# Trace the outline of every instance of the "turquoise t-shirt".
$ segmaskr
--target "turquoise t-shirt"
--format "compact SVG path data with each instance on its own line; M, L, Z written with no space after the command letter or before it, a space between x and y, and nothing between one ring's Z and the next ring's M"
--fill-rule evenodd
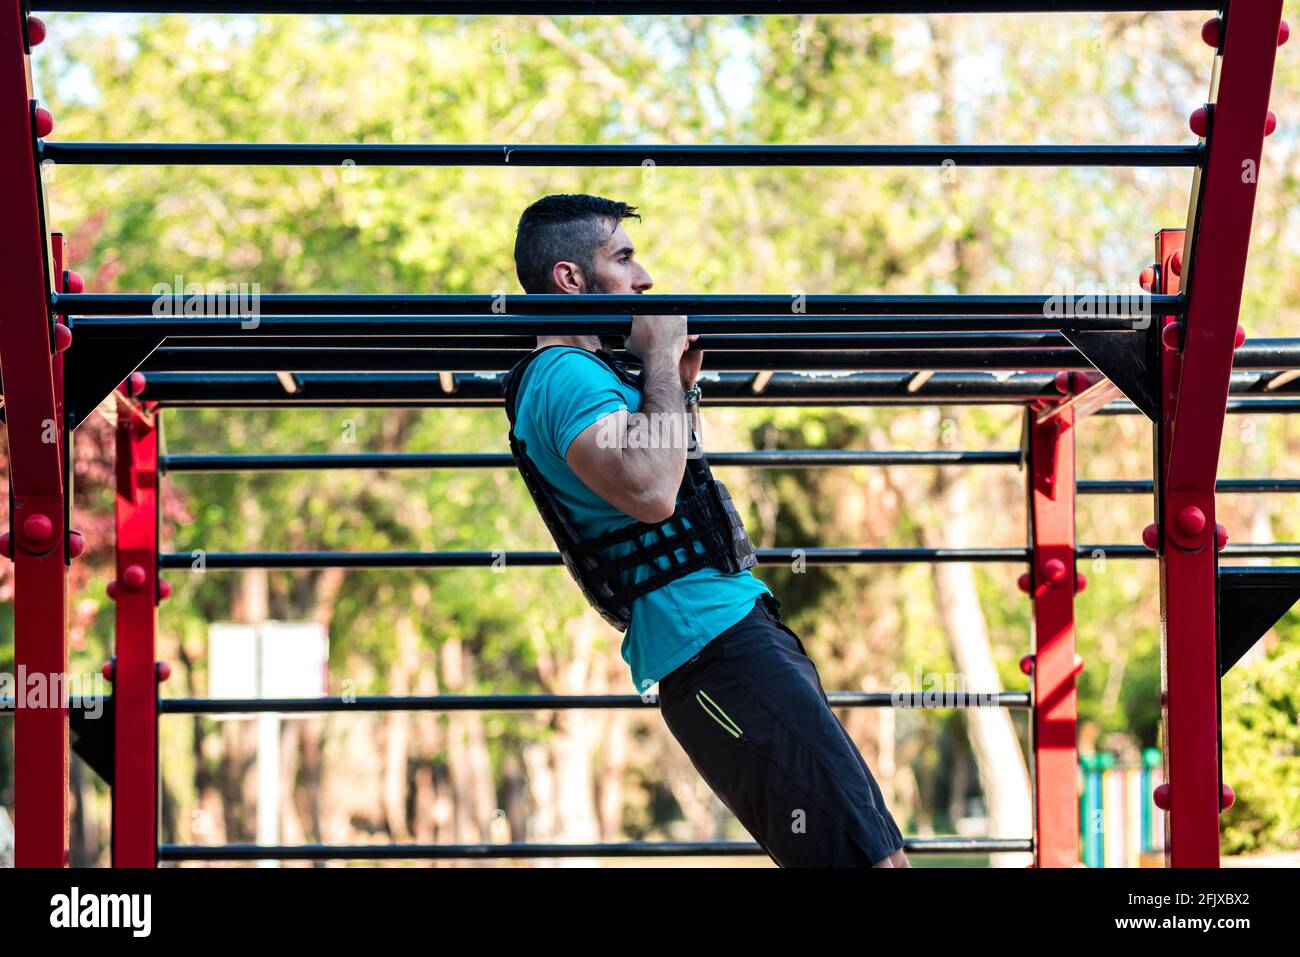
M580 348L548 348L527 368L517 396L515 434L525 447L526 454L556 492L557 497L585 537L595 537L636 522L600 497L577 477L564 458L572 441L593 423L618 410L640 411L641 393L621 380L598 356ZM646 693L655 683L698 653L708 642L748 614L758 597L770 590L747 570L731 574L707 566L634 600L631 619L620 650L631 671L636 692ZM613 553L626 553L631 547L624 545Z

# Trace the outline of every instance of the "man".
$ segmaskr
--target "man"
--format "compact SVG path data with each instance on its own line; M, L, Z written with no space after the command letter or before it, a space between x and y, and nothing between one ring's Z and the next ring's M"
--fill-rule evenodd
M902 839L873 776L830 707L815 668L796 634L780 622L778 601L747 569L754 563L752 548L727 493L692 447L702 352L692 347L685 316L635 316L625 346L643 363L639 380L623 369L593 336L545 336L506 379L512 450L532 496L585 596L612 625L626 631L621 651L642 694L657 682L663 719L706 782L779 866L907 866ZM640 216L627 204L585 195L552 195L533 203L520 218L515 248L517 276L526 293L644 294L654 283L637 260L622 221Z

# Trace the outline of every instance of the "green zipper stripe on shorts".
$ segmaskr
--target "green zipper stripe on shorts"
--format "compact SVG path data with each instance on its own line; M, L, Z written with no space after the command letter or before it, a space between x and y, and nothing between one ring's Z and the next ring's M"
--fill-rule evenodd
M698 691L696 697L701 706L714 720L735 737L739 738L743 733L739 726L703 691Z

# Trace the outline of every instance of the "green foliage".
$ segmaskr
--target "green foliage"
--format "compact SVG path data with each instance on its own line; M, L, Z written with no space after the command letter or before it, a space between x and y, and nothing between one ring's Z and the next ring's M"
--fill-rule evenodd
M1234 788L1236 804L1223 813L1224 852L1240 853L1264 850L1294 850L1300 847L1300 699L1300 646L1293 641L1278 644L1271 653L1251 663L1235 666L1222 681L1224 780ZM1294 636L1300 629L1294 612L1287 632Z

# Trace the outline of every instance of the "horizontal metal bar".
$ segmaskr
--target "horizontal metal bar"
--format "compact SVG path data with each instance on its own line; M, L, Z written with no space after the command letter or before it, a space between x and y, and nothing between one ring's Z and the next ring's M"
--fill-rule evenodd
M514 461L510 453L359 453L353 454L302 453L296 454L187 454L159 456L159 467L165 473L198 473L343 469L457 469L514 468ZM708 453L709 464L720 467L809 468L851 466L970 465L1020 465L1021 450L849 450L764 450Z
M274 373L227 374L151 373L146 376L146 397L167 405L225 406L270 406L393 405L497 407L502 405L501 377L494 374L453 375L453 391L447 393L437 375L389 373L384 374L306 373L296 375L298 390L290 395ZM774 373L761 392L754 392L752 375L705 372L700 381L707 406L750 406L897 403L915 405L929 402L974 403L1020 402L1060 397L1054 373L1012 373L938 372L917 389L910 389L911 373L848 373L826 374Z
M1245 399L1229 400L1225 410L1228 414L1241 415L1272 414L1292 414L1300 412L1300 399L1279 397L1271 399ZM1139 410L1128 401L1119 401L1105 407L1094 414L1104 416L1136 415L1140 414Z
M1219 571L1219 578L1231 582L1247 582L1264 587L1291 583L1300 576L1300 566L1220 566Z
M461 568L506 566L529 567L558 566L562 564L558 551L408 551L374 552L320 551L230 553L196 550L159 554L160 568L192 571L259 568L273 569L338 568ZM982 548L960 549L910 548L855 548L811 547L802 549L755 549L760 564L787 564L797 561L814 566L927 563L1007 563L1028 561L1029 554L1026 548Z
M902 351L927 352L938 349L1055 349L1074 348L1065 336L1053 331L1007 332L948 332L941 333L915 332L888 333L722 334L701 335L694 347L709 352L753 352ZM517 335L474 335L388 336L382 326L369 328L364 335L314 336L309 339L269 335L176 338L165 343L166 348L278 350L333 349L356 351L398 349L444 350L530 351L536 347L536 337ZM605 346L615 357L631 365L639 365L639 358L617 347ZM481 328L483 317L462 317L462 321Z
M766 853L755 843L739 841L630 841L598 844L559 844L521 843L495 844L451 844L277 845L188 845L164 844L159 847L159 858L164 861L267 860L318 860L515 859L609 857L615 858L709 856L760 856ZM952 837L906 838L904 844L907 853L925 855L1033 852L1032 839Z
M1228 544L1219 554L1223 558L1292 557L1300 557L1300 543ZM1091 558L1103 555L1108 559L1156 559L1156 553L1142 545L1135 545L1127 544L1092 544L1076 545L1075 552L1077 558Z
M607 295L521 294L505 297L482 294L259 294L232 292L227 282L222 293L177 297L138 293L51 293L51 303L56 314L80 316L137 316L138 332L160 327L155 305L172 309L171 323L184 330L218 320L238 331L245 313L262 321L274 316L335 316L359 326L392 324L394 317L466 316L481 319L480 334L489 326L503 326L503 309L516 316L605 317L612 334L625 331L632 315L682 314L703 319L734 314L729 323L697 325L696 332L749 331L813 331L807 321L814 316L1017 316L1068 323L1072 328L1131 328L1135 320L1182 313L1184 299L1179 295L1119 294L1103 298L1047 295L902 295L882 294L789 296L785 295ZM780 317L780 321L756 329L755 316Z
M854 0L33 0L32 9L47 12L299 14L490 15L515 14L552 15L641 15L838 14L925 14L1043 12L1051 13L1204 10L1217 9L1207 0L1192 2L1182 0L1027 0Z
M528 351L414 350L401 349L356 351L337 349L260 350L249 348L209 348L163 347L153 352L140 369L145 372L353 372L506 372L524 358ZM912 371L921 363L929 370L1065 371L1093 369L1086 359L1072 348L1044 350L939 350L919 354L913 351L795 352L709 352L706 362L713 371Z
M152 373L147 376L147 399L174 406L283 407L448 406L490 407L501 405L501 377L494 374L452 374L452 392L444 391L442 380L436 375L412 373L304 373L297 375L298 391L288 394L274 373L228 374ZM912 373L774 373L760 392L754 392L752 375L706 372L701 376L705 406L781 406L983 404L1016 403L1060 398L1054 373L937 372L917 386ZM1287 403L1300 392L1300 379L1287 384L1259 403L1228 403L1233 413L1267 412L1300 408L1300 403ZM1234 395L1262 394L1270 375L1256 372L1236 372L1229 387ZM1132 414L1131 404L1117 403L1103 411L1107 414ZM1266 403L1283 403L1280 409Z
M160 699L160 712L167 714L237 714L282 713L512 711L635 709L659 707L658 695L607 695L511 694L507 695L368 696L305 698L223 699L197 697ZM964 710L976 708L1028 709L1031 705L1029 692L846 692L827 692L831 706L851 708L890 708L928 710Z
M373 144L127 143L42 141L37 161L71 165L287 166L558 167L639 167L648 163L668 167L1194 167L1200 165L1203 149L1198 145L837 145L663 145Z
M1256 479L1219 479L1216 484L1216 491L1221 494L1292 493L1300 492L1300 479L1282 479L1260 478ZM1153 483L1149 480L1081 480L1076 483L1076 491L1080 494L1106 495L1153 494Z

